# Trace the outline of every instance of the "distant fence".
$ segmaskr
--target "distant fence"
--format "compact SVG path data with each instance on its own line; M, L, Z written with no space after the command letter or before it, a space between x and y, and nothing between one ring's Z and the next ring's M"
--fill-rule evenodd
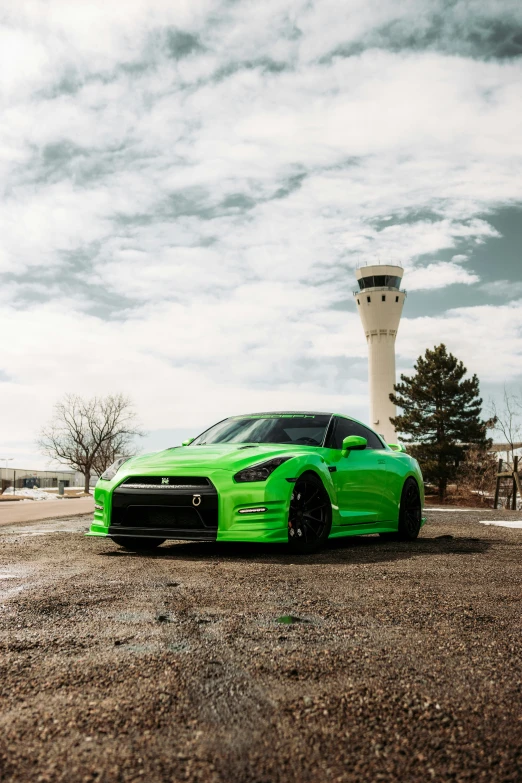
M506 507L511 506L512 511L517 509L517 491L519 497L522 498L522 493L521 480L518 471L518 456L514 456L513 464L513 468L510 470L503 471L503 459L499 459L494 500L494 509L498 509L502 483L506 484L508 479Z

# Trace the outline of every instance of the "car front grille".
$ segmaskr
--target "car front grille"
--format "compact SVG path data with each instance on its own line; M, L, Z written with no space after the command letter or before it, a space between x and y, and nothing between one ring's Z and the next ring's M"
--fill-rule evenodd
M112 507L109 533L114 535L151 536L179 539L194 539L215 540L218 526L218 493L211 481L203 477L168 477L172 483L168 485L158 483L162 477L133 477L129 478L114 490L112 497Z

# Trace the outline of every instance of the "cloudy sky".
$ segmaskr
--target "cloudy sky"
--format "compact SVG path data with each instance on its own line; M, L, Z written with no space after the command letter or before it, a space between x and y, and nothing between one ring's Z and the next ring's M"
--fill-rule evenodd
M228 0L128 0L124 3L21 0L3 6L0 31L0 227L0 456L15 457L18 467L44 467L33 441L56 399L69 390L88 395L120 390L131 395L148 434L147 449L170 446L227 414L279 408L337 410L368 420L366 341L353 302L355 266L379 261L403 264L408 297L397 341L398 370L408 372L418 354L442 340L480 377L485 398L522 385L522 7L519 0L404 0L400 3L369 0Z

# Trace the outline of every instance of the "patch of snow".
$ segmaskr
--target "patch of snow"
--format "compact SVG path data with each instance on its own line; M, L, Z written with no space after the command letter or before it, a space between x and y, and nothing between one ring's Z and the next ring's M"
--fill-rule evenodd
M52 500L57 498L42 490L36 489L27 489L29 488L16 489L16 492L12 486L4 490L3 494L4 496L9 495L26 498L32 500Z
M490 525L497 526L512 528L522 528L522 520L517 520L513 521L480 521L480 524Z

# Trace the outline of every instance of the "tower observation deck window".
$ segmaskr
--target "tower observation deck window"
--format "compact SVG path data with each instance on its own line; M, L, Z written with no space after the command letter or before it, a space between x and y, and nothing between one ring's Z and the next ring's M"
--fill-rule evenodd
M367 288L380 287L384 287L400 289L400 286L402 278L397 276L387 275L378 275L374 276L369 276L359 279L359 286L361 291Z

